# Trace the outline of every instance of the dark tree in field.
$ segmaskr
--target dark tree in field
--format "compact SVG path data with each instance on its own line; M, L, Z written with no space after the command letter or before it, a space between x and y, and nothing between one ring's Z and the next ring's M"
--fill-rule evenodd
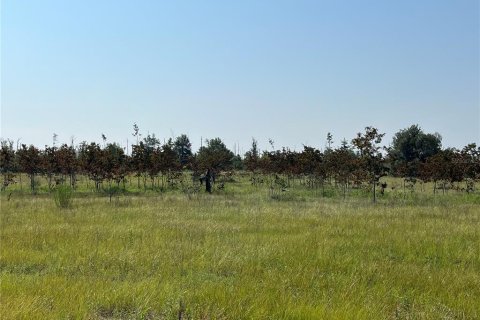
M253 137L252 140L252 144L250 150L245 153L244 160L244 164L246 169L253 172L254 171L258 168L259 156L259 151L258 149L257 142Z
M57 150L56 146L52 147L45 146L44 152L42 154L42 158L43 172L46 174L49 188L51 190L53 186L53 178L55 174L59 173L59 167L57 159Z
M96 191L100 190L100 186L107 177L106 167L106 159L105 154L101 148L99 144L93 142L89 144L85 143L81 143L79 150L79 162L81 166L83 172L88 175L90 179L94 181Z
M198 152L197 156L197 160L199 164L201 169L205 170L209 168L215 170L224 170L231 169L232 165L232 159L234 156L233 152L229 150L219 137L214 139L206 140L206 146L202 146Z
M162 145L161 149L162 159L162 169L164 172L171 171L177 171L181 169L180 163L177 152L175 151L175 147L173 142L170 138L166 143Z
M475 143L471 143L464 147L461 152L462 163L464 166L464 177L466 181L466 191L471 192L475 190L475 182L480 179L480 148Z
M35 175L42 173L42 158L40 150L35 147L36 146L31 145L27 148L26 144L22 144L21 148L17 152L18 162L20 171L28 174L30 179L30 188L32 192L35 192Z
M371 127L366 127L364 133L358 133L356 138L351 141L353 145L359 152L359 164L365 174L365 179L371 183L373 187L373 202L376 202L376 190L375 186L379 179L385 172L383 165L383 157L380 151L381 147L379 145L384 135L384 134L379 133L378 129Z
M0 145L1 145L0 152L0 170L3 177L3 183L1 189L4 190L11 184L14 183L15 171L16 173L17 169L15 158L15 152L13 148L13 141L7 140L1 140Z
M311 188L316 188L320 186L324 187L324 182L326 178L325 156L321 152L320 150L308 146L304 146L304 150L300 153L296 153L295 168L295 172L300 172L306 180L306 185Z
M75 188L76 182L76 174L79 166L75 150L73 146L68 146L64 144L56 151L56 158L59 170L62 175L64 181L67 175L70 179L70 184L72 188Z
M433 156L429 157L420 167L420 174L422 179L426 181L434 181L434 194L436 193L438 181L440 183L444 194L447 188L447 183L452 183L461 181L463 179L465 172L465 167L462 162L461 155L456 149L447 149L439 152Z
M345 199L348 189L349 185L356 177L356 170L358 166L358 159L353 150L344 142L341 147L332 150L325 155L325 160L327 167L328 172L334 177L335 181L339 183L342 186L343 196Z
M296 167L296 171L308 175L312 175L317 172L319 167L322 163L324 159L322 153L317 149L308 146L304 146L304 151L297 155L296 163L294 167Z
M148 174L150 178L152 189L155 185L155 179L163 169L163 163L161 148L157 147L149 153L149 165L147 169Z
M168 183L173 186L174 178L179 170L181 170L181 165L179 160L178 155L174 148L174 142L170 139L161 147L160 160L160 170L165 177L166 175Z
M174 145L174 149L182 166L184 166L188 165L191 159L192 155L192 147L189 139L187 135L183 134L182 134L175 139Z
M103 151L104 159L103 163L106 179L111 183L112 181L116 183L118 187L124 180L128 172L127 161L126 156L123 149L118 144L114 143L108 143Z
M408 128L401 130L395 134L389 153L389 157L391 160L392 169L395 174L407 177L418 177L418 172L419 164L425 162L427 158L437 154L441 149L441 137L438 133L432 134L425 134L418 125L413 125Z
M146 188L146 176L148 171L151 167L151 159L155 149L153 148L147 148L143 142L132 146L131 167L134 172L135 172L138 179L137 183L137 187L140 188L140 177L144 176L144 188Z
M136 174L137 178L137 187L140 188L140 178L143 177L144 190L146 186L147 176L149 175L154 177L158 171L155 172L156 169L152 161L155 156L156 151L160 145L160 141L156 138L154 134L148 134L144 139L132 147L131 164L131 168ZM138 136L138 130L137 133Z

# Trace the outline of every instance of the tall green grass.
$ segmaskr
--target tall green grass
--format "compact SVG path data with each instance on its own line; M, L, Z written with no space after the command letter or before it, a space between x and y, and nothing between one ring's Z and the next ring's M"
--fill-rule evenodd
M236 191L191 197L180 194L120 197L111 203L106 197L78 197L68 214L56 207L49 197L13 197L9 202L2 197L1 206L0 313L3 319L218 319L473 319L480 318L480 211L477 203L440 202L427 205L411 203L391 205L387 202L374 206L367 201L314 198L299 195L283 201L269 199L268 193L254 193L240 189Z
M73 191L71 187L63 185L59 185L54 189L53 194L55 204L60 208L67 208L71 207L73 198Z

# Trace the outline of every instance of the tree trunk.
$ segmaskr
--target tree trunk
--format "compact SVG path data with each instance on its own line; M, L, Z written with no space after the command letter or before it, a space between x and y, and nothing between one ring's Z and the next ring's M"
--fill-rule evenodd
M52 174L48 174L48 187L50 191L52 188Z
M32 193L36 192L35 191L35 183L34 178L35 180L35 174L33 173L31 174L30 175L30 185Z

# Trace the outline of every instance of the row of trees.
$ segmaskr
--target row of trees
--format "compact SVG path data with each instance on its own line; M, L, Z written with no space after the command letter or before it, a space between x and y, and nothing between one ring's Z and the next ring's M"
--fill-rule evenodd
M35 177L39 175L47 176L48 186L51 190L55 185L68 181L74 188L79 174L87 176L94 182L96 190L106 181L110 185L114 183L120 185L128 175L135 175L138 179L138 188L142 183L145 188L149 179L153 186L161 178L164 183L165 179L183 170L191 170L198 173L209 168L216 170L225 170L234 168L241 169L242 158L232 153L219 138L206 140L206 145L201 147L197 153L193 155L190 141L186 135L181 135L174 140L170 139L162 145L155 135L149 135L133 145L131 155L127 155L124 149L115 143L106 143L104 134L104 144L82 142L77 147L65 145L51 147L47 146L42 150L32 145L28 146L24 144L15 150L12 141L6 140L1 140L0 159L0 170L3 176L3 184L2 189L15 182L16 173L26 173L29 177L31 190L35 192Z
M194 154L189 139L185 134L162 143L155 136L150 134L140 140L136 124L134 134L138 140L132 147L131 155L127 155L124 149L115 143L106 143L106 137L102 135L104 144L82 142L78 146L68 145L46 147L41 150L32 145L23 145L14 150L12 141L2 140L0 154L0 169L3 176L3 189L15 181L15 175L20 172L27 173L30 178L30 188L35 191L35 176L40 175L46 176L50 188L57 184L68 181L74 188L78 174L88 176L98 190L104 182L120 185L128 175L136 175L138 187L163 183L183 170L189 170L199 174L209 168L214 171L231 170L245 170L255 173L278 174L290 177L301 176L308 179L309 184L335 183L341 185L346 190L349 186L369 183L375 189L380 177L388 174L409 179L421 179L425 181L444 181L453 182L467 180L476 180L480 178L480 148L473 144L469 144L461 150L441 148L441 137L437 134L427 134L415 125L396 133L390 147L386 148L380 147L384 135L373 127L368 127L349 142L344 140L338 148L332 148L332 135L327 135L328 145L324 151L306 146L299 152L284 148L280 150L260 151L256 142L253 138L251 149L243 156L236 155L226 147L220 138L211 139Z

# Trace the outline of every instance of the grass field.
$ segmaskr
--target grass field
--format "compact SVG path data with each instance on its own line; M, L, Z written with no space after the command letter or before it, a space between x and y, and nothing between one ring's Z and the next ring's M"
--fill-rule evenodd
M254 187L229 187L212 195L199 194L189 197L179 192L122 195L110 202L108 197L77 195L70 210L57 208L50 194L31 195L19 193L7 200L7 194L1 195L1 246L0 275L1 279L0 312L2 319L305 319L480 319L480 206L477 195L446 195L438 197L421 196L410 201L381 200L375 205L363 198L322 197L291 192L287 198L271 199L266 190L255 192Z

